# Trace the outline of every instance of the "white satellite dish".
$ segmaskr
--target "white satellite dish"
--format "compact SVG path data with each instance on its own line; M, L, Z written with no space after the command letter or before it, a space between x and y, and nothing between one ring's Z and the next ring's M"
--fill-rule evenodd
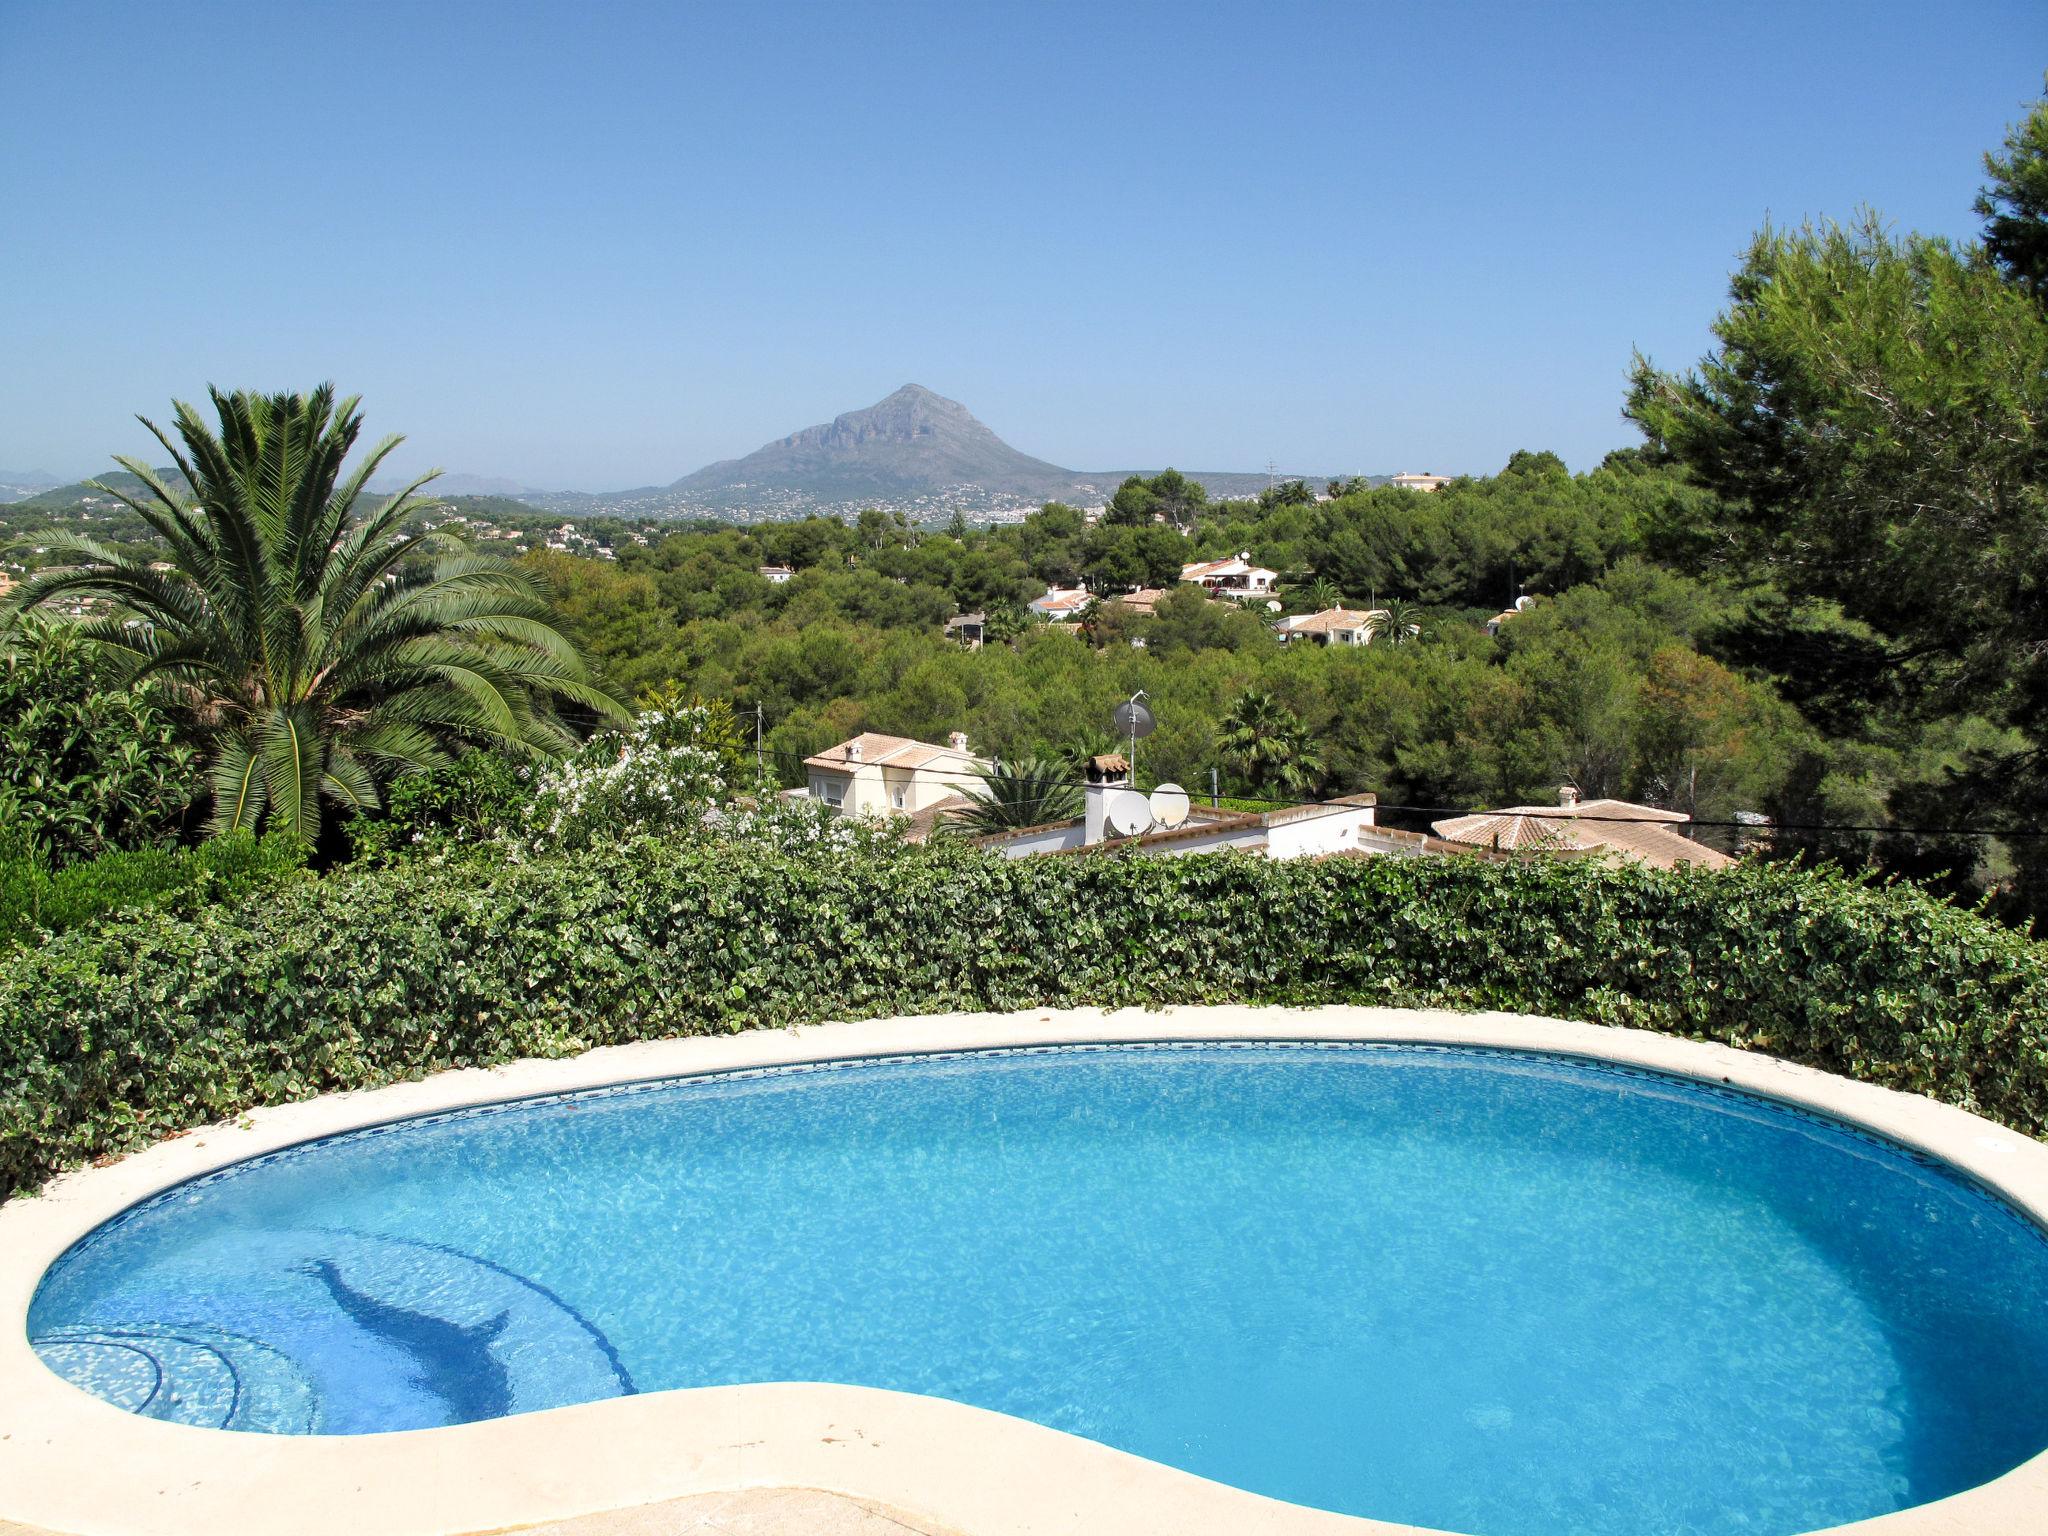
M1141 835L1151 828L1153 820L1152 807L1144 795L1130 789L1118 789L1109 794L1105 810L1106 818L1111 829L1119 836L1132 837Z
M1189 796L1181 786L1170 782L1159 785L1149 796L1149 806L1154 820L1160 825L1169 829L1178 828L1186 821L1190 806Z

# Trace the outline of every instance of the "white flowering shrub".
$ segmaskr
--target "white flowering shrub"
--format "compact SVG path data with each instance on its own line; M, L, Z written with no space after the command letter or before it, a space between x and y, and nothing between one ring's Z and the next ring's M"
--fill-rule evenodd
M525 843L536 854L583 848L599 840L694 831L734 792L729 754L703 742L710 713L703 705L681 710L651 710L639 716L630 731L596 736L572 756L540 775L528 813Z

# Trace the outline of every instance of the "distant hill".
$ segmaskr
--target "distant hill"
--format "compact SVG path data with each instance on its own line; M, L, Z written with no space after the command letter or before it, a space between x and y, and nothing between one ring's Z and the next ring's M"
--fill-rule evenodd
M1009 445L961 404L914 383L906 384L879 402L766 444L741 458L719 461L665 485L602 493L536 491L507 479L465 474L446 474L431 484L429 493L455 502L476 498L500 515L526 510L550 515L661 518L702 516L748 521L851 513L871 506L934 522L960 512L970 516L1015 516L1053 499L1085 507L1104 505L1129 474L1155 475L1161 469L1074 471L1026 454ZM1277 479L1303 478L1320 489L1325 475L1185 469L1215 497L1253 496ZM19 498L23 506L88 512L110 500L81 483L41 489ZM389 493L405 481L379 475L372 488ZM132 477L113 470L101 479L132 490Z
M701 514L763 518L842 513L873 507L926 517L1025 510L1055 499L1086 506L1103 504L1128 474L1156 471L1073 471L1023 453L1005 442L962 405L913 382L873 405L778 439L739 459L719 461L669 484L607 494L529 493L523 498L552 511L637 517ZM1253 494L1271 482L1264 474L1187 471L1217 496Z
M59 478L44 471L23 471L0 469L0 504L20 501L61 484Z
M763 494L801 493L822 502L895 505L942 493L1038 502L1068 494L1076 483L1074 473L1011 448L963 406L915 384L907 384L878 403L777 440L740 459L717 462L676 481L666 488L691 504L714 508L753 502Z

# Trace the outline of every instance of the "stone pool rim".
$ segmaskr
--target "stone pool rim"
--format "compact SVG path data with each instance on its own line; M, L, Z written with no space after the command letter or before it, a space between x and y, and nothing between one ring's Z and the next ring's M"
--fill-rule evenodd
M183 1536L262 1523L316 1536L373 1529L399 1536L498 1530L704 1493L776 1487L819 1488L900 1508L967 1536L1150 1531L1281 1536L1388 1536L1422 1529L1283 1503L1010 1416L947 1401L857 1386L801 1383L697 1388L624 1397L439 1429L346 1436L258 1435L178 1425L132 1415L61 1380L27 1345L27 1307L45 1271L95 1228L169 1189L236 1163L369 1127L513 1101L768 1067L1032 1046L1224 1041L1344 1041L1488 1048L1589 1060L1724 1087L1827 1117L1948 1164L2048 1229L2048 1146L1957 1108L1730 1048L1646 1032L1517 1015L1366 1008L1214 1006L922 1016L648 1042L312 1099L188 1133L102 1167L60 1176L36 1196L0 1203L0 1307L12 1321L0 1333L0 1520L77 1536ZM1941 1500L1831 1529L1866 1536L2048 1532L2048 1450L2000 1477Z

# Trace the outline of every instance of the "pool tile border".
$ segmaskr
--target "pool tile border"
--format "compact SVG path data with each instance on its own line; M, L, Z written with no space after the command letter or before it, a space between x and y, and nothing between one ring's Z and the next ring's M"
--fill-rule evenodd
M1135 1042L1340 1041L1492 1048L1570 1058L1763 1098L1956 1169L2048 1231L2048 1147L1958 1109L1723 1047L1642 1032L1519 1016L1340 1007L1295 1009L1218 1006L1139 1011L1051 1010L879 1020L612 1047L562 1061L529 1061L265 1110L54 1181L38 1197L0 1205L0 1375L0 1519L82 1536L184 1536L240 1529L431 1536L504 1529L708 1492L781 1487L818 1487L903 1508L967 1535L1416 1536L1416 1528L1308 1509L1245 1492L1025 1421L941 1400L857 1387L800 1383L651 1393L439 1430L349 1437L256 1436L143 1420L88 1395L51 1373L26 1343L26 1308L40 1275L88 1231L157 1194L239 1163L387 1122L478 1111L523 1098L633 1090L679 1076L755 1075L865 1059ZM1842 1536L2048 1536L2048 1452L1989 1484L1913 1509L1834 1529Z

